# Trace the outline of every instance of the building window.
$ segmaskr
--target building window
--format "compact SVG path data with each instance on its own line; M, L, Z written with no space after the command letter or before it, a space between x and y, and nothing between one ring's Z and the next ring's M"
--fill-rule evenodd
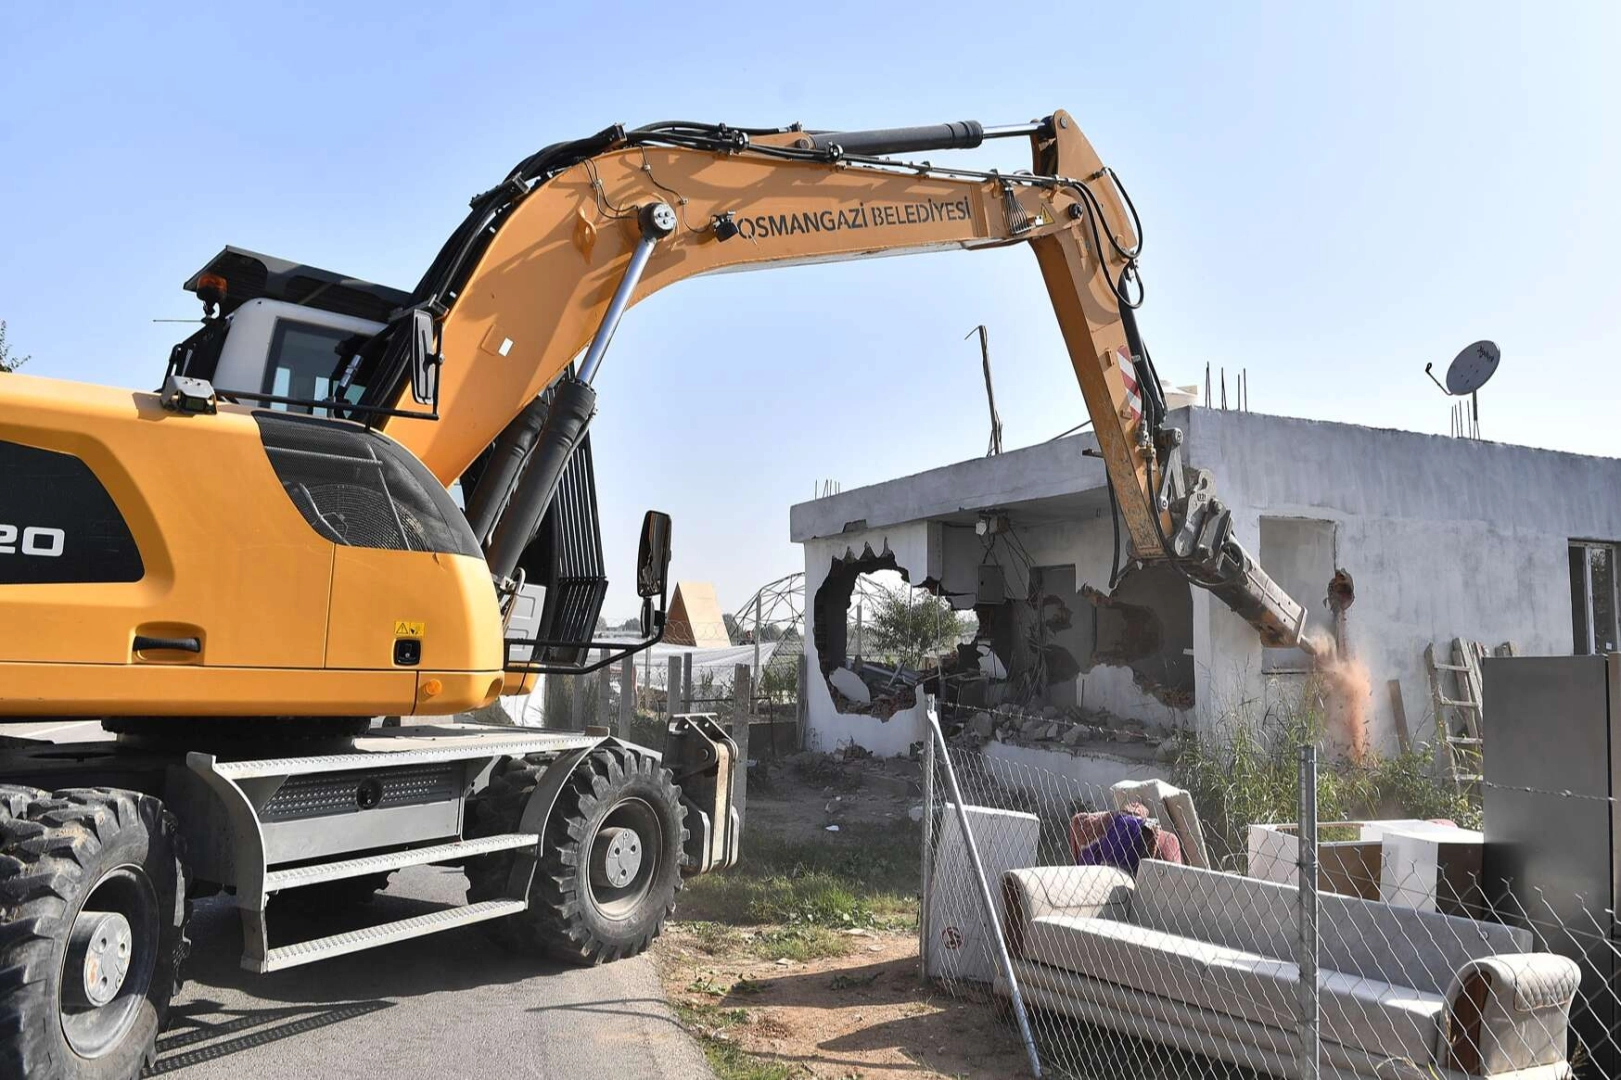
M1569 547L1574 653L1578 655L1604 654L1621 650L1621 628L1618 624L1618 594L1617 567L1621 544L1574 540Z
M1285 592L1306 609L1309 628L1326 629L1321 621L1322 601L1336 568L1336 523L1327 520L1262 516L1259 525L1259 561L1261 566ZM1299 672L1312 670L1312 660L1299 648L1265 648L1263 652L1263 672Z

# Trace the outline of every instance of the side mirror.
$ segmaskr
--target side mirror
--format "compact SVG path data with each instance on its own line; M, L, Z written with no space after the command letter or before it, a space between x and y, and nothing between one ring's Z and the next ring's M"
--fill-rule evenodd
M427 310L417 309L411 312L411 324L406 328L413 399L419 405L434 405L437 401L437 381L442 358L435 348L433 317Z
M671 556L671 517L663 512L648 510L644 517L641 534L637 568L637 593L641 598L663 597L666 591L668 566Z

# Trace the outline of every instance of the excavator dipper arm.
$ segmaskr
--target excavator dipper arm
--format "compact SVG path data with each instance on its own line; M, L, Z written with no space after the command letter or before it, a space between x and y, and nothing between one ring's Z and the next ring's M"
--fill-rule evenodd
M413 302L365 351L350 375L368 388L363 404L406 412L412 387L399 339L419 332L425 311L438 326L438 409L445 423L398 414L380 421L448 486L493 445L469 502L469 513L498 583L511 575L596 407L592 383L622 313L652 292L701 274L946 249L1030 244L1040 266L1137 561L1169 561L1252 623L1268 645L1300 644L1304 610L1271 581L1231 535L1230 517L1209 492L1209 476L1182 468L1179 432L1167 427L1159 382L1136 328L1133 307L1140 227L1126 194L1069 115L1058 111L1040 122L993 129L971 122L878 131L833 133L676 123L631 130L614 127L581 141L554 145L521 163L502 185L482 195L413 294ZM896 160L887 155L975 147L986 138L1027 138L1033 152L1030 172L984 172ZM534 405L548 391L548 409Z

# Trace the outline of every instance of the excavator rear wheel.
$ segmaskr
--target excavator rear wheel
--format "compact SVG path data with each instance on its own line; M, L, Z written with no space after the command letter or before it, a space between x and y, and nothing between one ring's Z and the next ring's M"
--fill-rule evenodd
M7 786L0 789L0 986L0 1076L47 1080L132 1080L154 1061L156 1036L163 1026L188 947L186 890L174 820L154 798L133 792L102 788L44 792Z
M565 783L545 827L527 911L488 925L507 942L570 963L590 966L633 956L643 952L662 930L682 885L686 812L670 773L655 759L628 747L604 746L582 761ZM476 805L474 833L484 835L515 831L529 797L549 762L543 758L505 761ZM469 865L470 899L476 902L505 896L512 857L484 857Z

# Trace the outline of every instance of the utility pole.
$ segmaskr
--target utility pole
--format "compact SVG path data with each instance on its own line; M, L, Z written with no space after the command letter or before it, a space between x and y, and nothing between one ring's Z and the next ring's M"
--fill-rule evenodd
M980 324L968 333L964 340L978 333L982 358L982 367L990 417L990 435L987 456L995 456L1003 452L1003 435L1002 424L996 407L990 361L988 351L988 333L985 324Z

